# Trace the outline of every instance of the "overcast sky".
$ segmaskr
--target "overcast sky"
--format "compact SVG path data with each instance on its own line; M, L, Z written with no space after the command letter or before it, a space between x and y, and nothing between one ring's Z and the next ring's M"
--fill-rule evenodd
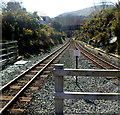
M27 11L31 12L38 11L38 13L45 15L47 15L51 17L54 17L65 12L68 12L78 10L89 7L94 6L94 4L97 5L99 5L101 1L106 1L115 3L119 1L117 0L1 0L4 1L19 1L23 2L23 7L25 7Z

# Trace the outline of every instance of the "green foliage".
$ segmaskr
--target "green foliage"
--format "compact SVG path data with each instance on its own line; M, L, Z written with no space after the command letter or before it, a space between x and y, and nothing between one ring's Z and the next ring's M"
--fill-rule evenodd
M60 27L59 24L55 24L55 28L49 27L46 25L41 25L40 23L41 19L37 14L37 12L31 13L27 12L25 8L22 8L21 4L18 2L8 2L6 6L6 7L3 8L2 17L2 34L3 40L16 40L18 41L19 51L20 55L24 55L28 53L33 53L44 52L48 51L51 47L59 43L62 43L62 37L64 34L65 33L55 31L55 29L59 30Z
M115 53L120 54L119 50L120 48L120 3L115 6L117 7L111 8L110 8L103 10L97 14L96 15L92 15L91 18L87 19L83 25L80 29L80 31L78 39L90 44L94 46L95 47L100 47L105 50L109 53ZM110 43L111 38L113 37L115 36L117 37L117 41L113 42L115 43Z

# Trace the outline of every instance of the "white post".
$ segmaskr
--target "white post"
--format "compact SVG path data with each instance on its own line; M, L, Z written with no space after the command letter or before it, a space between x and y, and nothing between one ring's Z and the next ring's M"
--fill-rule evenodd
M63 88L64 82L63 84L64 80L63 82L63 76L59 76L55 75L55 93L57 94L58 93L62 93L63 92ZM65 100L58 97L55 96L55 113L58 114L63 114L64 101ZM63 68L63 64L55 64L55 70L62 70Z

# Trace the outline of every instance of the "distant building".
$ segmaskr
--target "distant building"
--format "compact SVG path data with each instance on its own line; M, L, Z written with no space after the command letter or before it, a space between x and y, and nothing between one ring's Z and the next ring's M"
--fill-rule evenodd
M49 24L51 20L52 19L48 16L40 16L41 20L40 23L43 24Z

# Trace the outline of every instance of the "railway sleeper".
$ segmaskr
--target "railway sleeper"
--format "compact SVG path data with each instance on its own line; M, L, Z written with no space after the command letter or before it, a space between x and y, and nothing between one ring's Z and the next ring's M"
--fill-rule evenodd
M47 64L45 64L43 63L39 65L42 66L42 67L46 65Z
M34 76L30 74L26 74L25 77L32 77Z
M0 96L0 100L5 101L9 101L15 96ZM23 102L27 102L31 100L33 98L31 97L19 97L19 101Z
M51 67L48 67L48 69L53 69L52 65Z
M19 89L23 86L16 86L14 85L9 88L13 89ZM31 90L38 90L40 88L38 87L30 87Z
M19 101L23 102L27 102L31 101L32 97L19 97L20 100Z
M9 112L15 114L19 114L25 111L25 109L21 109L17 108L19 109L10 109Z
M13 85L9 87L12 89L19 89L23 86L17 86Z
M40 66L35 68L38 70L35 71L42 69L43 67L44 66ZM49 66L48 69L53 69L55 67L53 66Z
M36 73L40 71L37 70L33 70L30 72Z
M38 90L40 88L38 87L30 87L31 90Z
M40 75L41 78L45 78L49 76L48 75Z
M28 83L28 81L26 80L19 80L20 83Z
M42 73L46 74L50 74L48 73L52 72L47 70Z
M36 67L36 69L42 69L43 67L44 66L40 66Z

